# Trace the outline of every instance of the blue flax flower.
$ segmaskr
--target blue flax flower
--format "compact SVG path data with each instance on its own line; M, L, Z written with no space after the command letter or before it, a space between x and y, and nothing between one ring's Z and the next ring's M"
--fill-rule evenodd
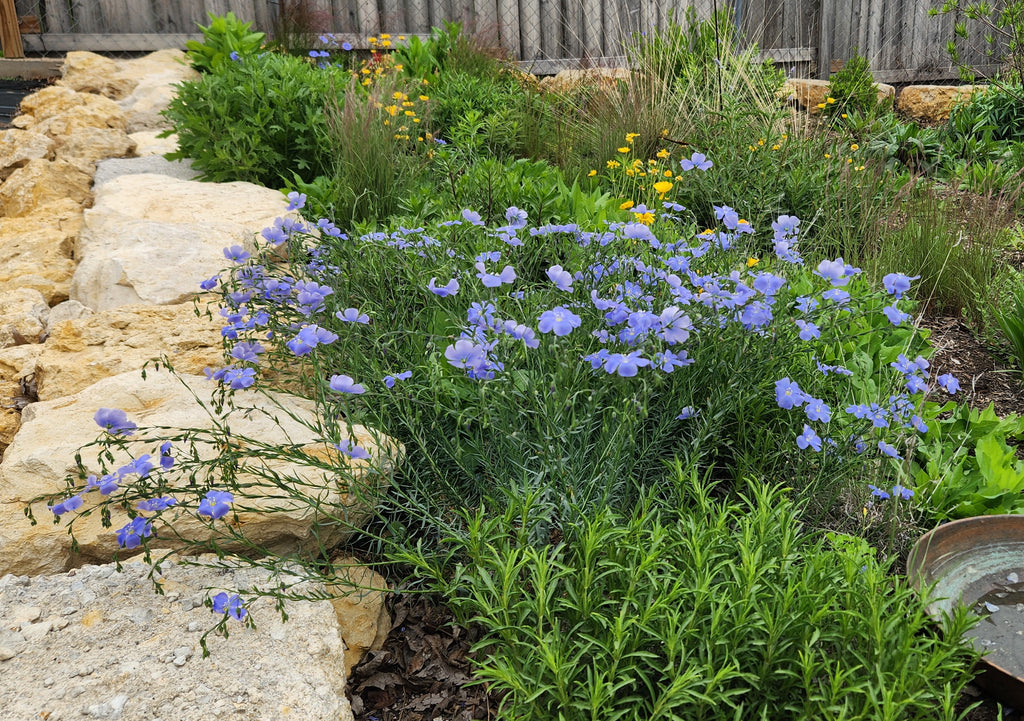
M514 282L516 278L516 274L512 266L506 265L498 275L487 272L486 267L483 262L477 262L473 265L478 271L477 276L485 287L492 288L496 288L503 284L510 284Z
M687 172L695 169L703 171L710 170L713 166L712 161L708 160L704 154L698 152L694 152L689 159L684 158L680 162L682 170Z
M119 547L129 549L133 549L139 547L143 538L148 537L152 534L152 527L150 522L146 518L139 516L134 519L116 532L116 536Z
M582 321L580 317L571 311L561 306L556 307L541 314L538 320L538 330L542 333L547 333L552 332L557 336L565 336L571 333L572 330L580 326Z
M444 286L435 286L436 277L432 277L429 282L427 288L434 294L440 297L446 297L454 295L459 291L459 285L458 280L453 278Z
M808 399L808 396L801 390L796 382L791 381L787 376L775 383L777 405L781 408L788 410L801 405Z
M954 394L961 389L959 382L952 374L944 374L937 377L936 381L941 388L950 394Z
M627 354L615 353L610 354L605 360L604 365L604 370L610 374L615 373L622 377L631 377L636 376L640 367L645 367L650 365L651 361L641 356L639 351L635 351Z
M846 264L841 256L834 260L822 260L817 267L813 274L828 280L835 287L848 285L849 279L846 275Z
M831 410L822 400L814 398L808 398L806 402L805 412L809 420L814 421L819 421L823 423L828 423L831 419Z
M900 457L897 449L884 441L878 441L878 449L885 455L889 457L899 459Z
M123 410L106 408L99 408L94 417L94 421L112 435L120 435L129 436L138 428L136 424L127 420L127 415Z
M330 377L329 386L331 390L341 393L356 394L356 395L365 393L365 387L356 383L350 376L342 374L343 375L334 375Z
M486 351L480 346L467 339L461 339L446 348L445 356L449 363L457 368L468 369L478 369L486 363Z
M676 416L677 419L684 420L696 417L700 412L692 406L687 406L682 409L679 415Z
M76 510L82 506L84 501L80 493L61 502L49 507L52 512L57 516Z
M901 310L893 302L893 304L885 306L882 311L892 325L897 326L901 325L903 322L911 320L911 315Z
M209 491L201 502L197 511L198 515L204 516L208 516L215 520L224 517L230 510L230 505L233 501L233 494L229 492L213 491Z
M882 500L887 500L890 498L890 494L885 490L877 487L873 485L869 484L869 488L871 491L871 495L878 498Z
M223 249L223 253L225 258L236 263L241 263L250 258L250 255L242 246L234 245Z
M334 444L334 447L347 456L354 459L369 459L370 457L369 453L363 448L355 444L351 441L347 439L342 439L339 444Z
M305 205L307 198L306 194L301 193L294 191L287 193L287 197L289 202L287 208L288 211L292 211L302 209Z
M397 381L402 380L406 380L412 377L412 371L410 370L393 375L386 375L383 379L384 384L390 389L393 388Z
M163 443L160 448L160 465L165 470L169 470L174 464L174 459L171 453L172 443L169 441Z
M571 274L563 269L561 265L553 265L547 271L547 276L556 287L560 290L569 292L573 292L573 278Z
M352 322L362 324L368 324L370 320L368 314L362 314L357 308L348 308L343 311L339 311L335 314L338 319L344 322Z
M902 484L897 484L892 488L892 492L894 496L898 496L904 500L908 500L914 496L914 491L901 485Z
M910 277L901 273L891 273L883 277L883 285L886 291L897 299L902 299L909 289L912 281L921 278L917 276Z
M212 608L213 612L222 614L226 613L236 620L241 621L245 618L247 612L241 599L237 594L229 597L227 593L221 592L216 595L212 600Z
M822 440L814 430L809 425L804 424L802 433L797 438L797 444L800 449L806 449L809 447L816 451L821 451L822 447Z
M178 499L168 496L140 501L137 505L137 509L141 511L147 511L151 512L164 510L176 504Z

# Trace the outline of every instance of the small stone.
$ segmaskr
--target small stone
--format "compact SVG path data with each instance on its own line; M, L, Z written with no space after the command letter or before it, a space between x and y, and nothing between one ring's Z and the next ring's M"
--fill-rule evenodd
M173 664L177 667L181 667L185 665L188 659L183 656L178 656L173 659Z
M85 584L81 581L75 581L69 586L72 591L77 593L85 589ZM75 574L75 569L73 569L67 573L70 577Z
M17 653L13 648L6 646L0 646L0 661L6 661L10 659L15 657Z
M111 576L115 571L114 567L107 565L96 567L94 575L98 578L102 579Z
M43 687L48 688L52 687L54 683L54 679L51 677L47 677L43 682Z
M28 643L35 643L41 641L50 631L52 627L52 622L48 621L41 622L27 625L22 628L22 634Z
M61 609L61 615L67 616L72 615L78 612L79 608L73 606L69 606Z
M188 624L187 629L190 632L197 632L201 630L203 626L202 622L193 621Z
M55 626L56 629L61 630L68 626L69 622L65 617L56 621Z

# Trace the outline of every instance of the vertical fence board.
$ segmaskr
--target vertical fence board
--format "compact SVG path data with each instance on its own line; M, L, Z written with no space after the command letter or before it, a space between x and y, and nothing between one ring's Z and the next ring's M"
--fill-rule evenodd
M521 42L521 59L528 61L541 58L541 36L539 19L540 15L540 0L519 0L519 19Z
M198 32L197 24L208 25L208 18L204 11L204 5L202 0L181 0L175 3L169 3L158 0L152 0L152 9L156 33L193 33Z
M377 0L357 0L357 7L358 29L359 34L365 38L377 34L380 30L380 14Z
M514 57L522 59L519 17L519 6L517 0L498 0L499 30L499 36L500 46Z
M408 26L407 30L412 33L425 33L429 32L431 25L431 15L427 0L407 0L406 15L408 19ZM435 20L434 24L438 24Z
M74 32L89 33L97 33L105 31L105 25L95 0L71 0L72 28Z
M602 33L601 10L601 0L582 0L582 38L583 54L587 57L596 57L602 55Z
M72 18L69 3L65 0L45 0L44 5L45 20L43 24L43 31L50 33L66 33L72 31Z
M482 40L486 45L498 47L499 43L498 22L498 12L496 0L474 0L474 34Z
M583 55L582 28L582 0L562 0L563 30L563 49L564 57L571 58L577 58Z

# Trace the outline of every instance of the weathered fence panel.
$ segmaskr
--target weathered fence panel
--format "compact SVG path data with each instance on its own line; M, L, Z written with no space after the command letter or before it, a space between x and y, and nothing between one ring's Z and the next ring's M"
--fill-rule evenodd
M682 22L692 8L699 19L709 19L716 9L731 12L742 37L797 74L827 75L856 53L867 57L877 79L891 83L956 78L945 48L958 16L928 16L932 0L304 0L312 31L341 33L356 47L368 48L367 37L390 33L394 44L399 34L424 35L447 19L461 21L466 29L490 43L496 43L515 58L551 69L571 61L585 66L623 55L623 42L633 34L666 29L671 21ZM36 17L43 33L22 35L28 52L65 52L70 49L105 51L138 51L173 46L186 35L196 35L196 23L207 24L209 14L231 13L271 34L282 11L301 0L14 0L18 17ZM972 26L972 35L961 59L990 71L983 32Z

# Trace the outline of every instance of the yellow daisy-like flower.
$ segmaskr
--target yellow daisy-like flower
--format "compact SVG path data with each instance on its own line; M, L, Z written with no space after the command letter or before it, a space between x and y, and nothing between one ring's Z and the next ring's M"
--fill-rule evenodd
M406 40L406 36L402 35L399 35L397 39L400 41L404 41Z
M402 99L403 98L403 94L401 91L397 91L393 93L392 98L398 100Z
M841 116L842 119L847 119L848 117L849 116L845 113L841 114Z
M418 142L422 142L423 140L423 136L418 136L417 140Z
M642 168L643 164L642 160L638 159L634 159L632 163L632 168L637 169Z
M748 149L751 151L755 151L756 149L756 147L752 145L748 145Z
M669 191L673 187L673 183L669 181L659 181L653 185L654 189L662 196Z
M774 152L774 150L778 150L782 147L778 144L774 144L771 148Z
M856 170L861 171L863 171L865 168L864 164L856 167Z
M668 158L670 155L670 151L666 149L662 149L657 152L656 157L662 159Z
M750 268L755 266L760 262L758 258L752 257L750 257L746 262L747 267Z
M818 103L817 106L818 109L824 109L825 107L825 103Z
M663 137L667 137L669 133L669 130L666 128L661 131L661 136Z
M588 176L586 177L594 177L597 173L598 172L594 169L592 169L588 172Z
M663 172L664 177L668 178L672 178L673 176L673 171L668 169Z
M637 137L641 136L640 135L639 133L627 133L625 137L626 141L630 143Z
M618 149L617 147L617 152L624 154L630 152L630 148L628 147L619 147Z
M381 39L384 40L390 39L390 34L385 33L381 33L380 36Z
M630 168L631 169L626 169L626 175L630 177L634 177L636 175L636 171Z
M628 200L620 204L619 209L622 210L627 210L635 205L632 200Z
M653 222L654 218L653 214L650 212L643 213L634 213L637 222L641 223L645 225L649 225Z
M831 154L827 153L823 155L825 159L829 159L832 157Z
M760 146L764 146L765 144L765 139L761 138L763 139L759 139L757 143L759 147Z
M371 72L369 68L364 68L366 67L362 68L361 73L365 74L369 74Z
M608 160L606 163L607 168L612 169L619 167L620 167L621 164L617 161L613 160Z
M648 159L648 161L647 161L649 166L653 166L657 165L657 160L655 159Z
M826 97L826 103L829 104L834 104L836 101L836 99L832 97L828 97L827 99Z
M367 39L370 44L374 44L376 43L378 39L374 36L371 36Z
M380 44L384 47L390 47L391 45L391 41L389 40L382 40Z
M788 139L788 134L782 134L781 137L784 140Z
M420 119L418 118L413 118L413 122L415 123L419 123L420 121Z
M371 79L367 77L362 80L362 85L367 86L371 85L372 82Z
M414 105L414 103L410 101L406 100L404 100L402 104L403 106L407 108L415 106ZM402 97L406 97L408 96L404 96Z
M411 110L405 110L404 113L406 116L413 117L415 116L415 112Z
M847 158L846 162L848 163L846 164L851 164L853 162L852 158Z
M639 171L635 174L640 177L645 177L649 174L643 171Z
M385 107L385 109L389 115L394 116L396 115L398 110L397 106L392 104Z
M429 96L425 95L419 95L419 100L424 101L424 102L429 100Z
M850 145L852 151L855 151L859 149L859 145L856 143L854 143Z

